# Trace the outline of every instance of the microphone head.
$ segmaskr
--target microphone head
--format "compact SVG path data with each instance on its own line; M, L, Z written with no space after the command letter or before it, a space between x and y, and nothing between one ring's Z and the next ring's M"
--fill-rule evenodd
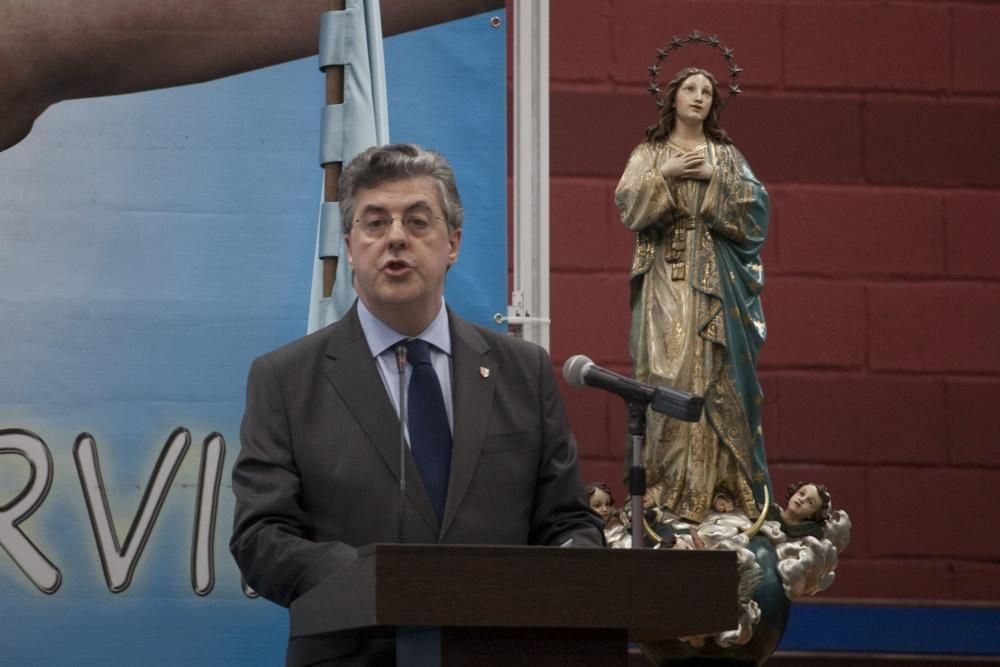
M566 360L563 367L563 376L570 385L581 387L585 386L585 375L589 367L594 365L594 362L588 357L584 355L574 355Z
M395 347L395 353L397 364L397 370L401 373L403 373L405 369L407 361L407 347L401 342Z

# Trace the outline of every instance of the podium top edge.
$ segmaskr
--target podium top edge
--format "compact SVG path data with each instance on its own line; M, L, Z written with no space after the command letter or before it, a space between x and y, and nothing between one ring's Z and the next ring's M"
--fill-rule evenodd
M703 562L712 559L728 560L736 558L734 552L702 550L638 549L615 549L604 547L567 547L532 545L485 545L413 543L374 543L357 547L358 558L367 558L383 555L427 552L459 557L481 558L490 557L519 558L605 558L624 561L635 559L639 560L668 559L695 559Z

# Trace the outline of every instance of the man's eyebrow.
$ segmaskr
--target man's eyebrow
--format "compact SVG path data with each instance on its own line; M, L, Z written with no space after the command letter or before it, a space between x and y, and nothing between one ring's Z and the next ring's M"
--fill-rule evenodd
M421 200L411 204L404 209L404 213L408 213L416 211L422 211L433 212L433 208L429 202ZM364 215L368 213L389 213L389 209L380 204L375 203L365 205L358 213L358 215Z
M384 207L377 204L368 204L358 212L359 215L363 215L369 213L386 213L389 211Z
M428 201L421 200L414 203L409 206L405 209L405 212L422 211L433 212L433 208Z

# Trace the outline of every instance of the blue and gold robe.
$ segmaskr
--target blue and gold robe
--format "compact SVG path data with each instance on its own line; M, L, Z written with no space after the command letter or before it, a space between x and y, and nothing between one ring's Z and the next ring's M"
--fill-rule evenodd
M665 159L683 151L669 142L643 143L634 149L614 195L623 224L637 234L630 278L632 319L630 342L635 380L655 386L668 385L705 397L705 413L698 423L688 423L648 411L645 457L649 485L661 485L661 504L679 516L699 522L709 513L715 489L721 485L735 498L736 506L750 517L758 516L764 500L764 487L770 488L760 417L762 394L756 374L756 360L767 331L759 298L764 279L760 255L768 225L768 194L733 145L708 141L695 148L704 152L714 171L710 181L663 177L660 168Z

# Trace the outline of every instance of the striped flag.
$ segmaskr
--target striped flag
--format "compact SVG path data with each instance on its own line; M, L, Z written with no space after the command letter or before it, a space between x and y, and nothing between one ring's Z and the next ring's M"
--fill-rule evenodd
M322 18L319 55L320 69L343 64L344 76L343 104L328 104L323 109L320 146L320 164L324 165L335 162L346 164L355 156L371 146L388 143L388 116L381 22L378 0L346 0L345 10L325 12ZM309 333L337 320L347 312L356 296L344 245L337 202L324 202L322 196L317 233L316 255L312 280L308 326ZM339 257L332 292L328 298L323 296L323 259Z

